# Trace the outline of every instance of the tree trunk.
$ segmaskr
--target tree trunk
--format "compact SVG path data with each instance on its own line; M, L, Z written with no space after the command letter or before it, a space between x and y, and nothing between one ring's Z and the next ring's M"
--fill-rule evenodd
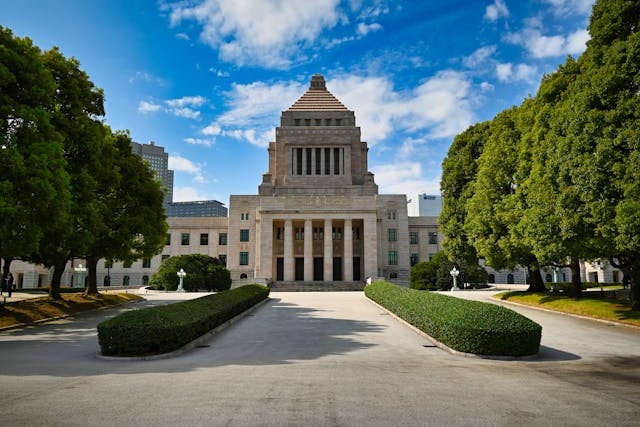
M0 276L0 286L3 292L4 290L5 292L5 279L7 278L10 271L10 265L13 260L13 258L3 258L4 262Z
M65 270L66 264L66 260L62 263L54 265L53 273L51 282L49 290L49 298L55 300L60 300L62 299L60 291L61 282L61 278Z
M578 257L570 257L570 267L572 276L571 280L571 284L569 290L569 295L573 298L579 299L582 295L581 281L580 274L580 263Z
M98 295L99 293L97 289L97 265L99 258L92 256L88 256L86 259L88 271L87 282L87 286L85 292L86 295Z
M540 270L538 266L534 266L532 267L528 267L530 279L530 283L527 292L546 292L546 288L541 275Z

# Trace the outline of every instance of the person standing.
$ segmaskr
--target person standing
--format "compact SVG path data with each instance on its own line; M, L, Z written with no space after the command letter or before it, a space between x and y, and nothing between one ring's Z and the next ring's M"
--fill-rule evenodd
M8 296L11 297L12 295L13 287L14 283L14 279L12 273L9 273L7 277L7 288Z

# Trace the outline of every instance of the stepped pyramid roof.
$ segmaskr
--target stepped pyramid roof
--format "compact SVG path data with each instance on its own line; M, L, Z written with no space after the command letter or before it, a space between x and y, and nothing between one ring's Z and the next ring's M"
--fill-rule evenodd
M325 81L323 76L319 74L315 74L311 79L310 88L286 111L349 111L339 100L326 89Z

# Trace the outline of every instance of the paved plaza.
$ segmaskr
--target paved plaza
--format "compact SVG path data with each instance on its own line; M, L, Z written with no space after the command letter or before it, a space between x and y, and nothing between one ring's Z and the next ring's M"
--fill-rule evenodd
M361 292L291 293L272 293L270 301L208 341L206 345L176 358L150 361L113 361L97 359L96 323L125 310L191 298L195 294L151 293L145 302L90 313L45 324L0 332L0 373L2 425L56 426L127 425L145 426L292 425L310 426L491 425L636 425L640 415L640 329L608 324L524 308L514 308L543 325L542 348L538 359L530 361L500 361L458 357L441 350L369 302ZM460 292L461 296L483 300L491 292Z

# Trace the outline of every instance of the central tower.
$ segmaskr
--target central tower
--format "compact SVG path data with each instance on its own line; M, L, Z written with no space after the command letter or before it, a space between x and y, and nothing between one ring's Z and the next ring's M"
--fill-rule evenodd
M282 112L280 126L276 128L276 141L269 144L269 171L263 175L263 181L259 188L259 196L308 195L340 195L363 196L375 195L379 192L373 176L368 170L367 154L368 150L366 142L360 140L360 128L355 125L355 115L327 90L323 75L316 74L312 77L309 89L287 110Z

